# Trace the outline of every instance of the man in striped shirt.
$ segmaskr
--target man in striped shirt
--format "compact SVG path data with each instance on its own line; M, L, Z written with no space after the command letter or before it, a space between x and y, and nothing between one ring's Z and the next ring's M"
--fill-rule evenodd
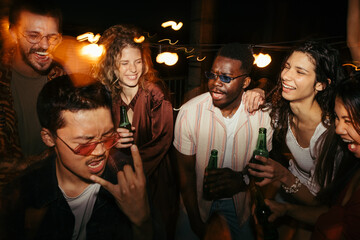
M242 101L242 95L251 82L250 74L254 59L248 45L236 43L230 43L220 49L213 63L211 71L206 73L209 91L192 99L182 106L176 120L174 145L176 149L180 180L180 184L182 200L187 212L191 228L200 239L205 235L205 223L213 211L218 211L225 216L233 239L254 239L250 225L250 196L247 192L247 186L244 181L242 172L251 158L256 145L259 127L267 128L267 149L271 151L272 128L271 130L269 112L259 111L252 115L247 112ZM203 186L204 172L212 149L216 149L218 153L218 169L207 176L208 181L206 187L210 190L213 201L203 200Z

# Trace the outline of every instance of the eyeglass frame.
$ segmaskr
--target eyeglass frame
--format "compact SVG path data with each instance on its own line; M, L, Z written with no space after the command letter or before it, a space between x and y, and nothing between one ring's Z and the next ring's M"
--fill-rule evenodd
M229 83L233 80L240 77L249 76L249 74L247 73L234 77L232 77L222 74L217 74L210 71L205 71L205 77L210 80L213 79L217 79L219 76L220 81L225 83ZM228 81L224 81L224 77L228 78L230 80ZM214 77L211 77L207 75L210 74L214 75Z
M48 43L51 45L56 45L61 42L62 36L63 35L59 33L57 34L43 35L39 33L35 33L38 34L40 36L41 36L39 40L40 41L35 42L31 42L29 39L29 35L27 35L24 33L20 32L21 35L26 39L28 43L33 44L37 44L41 42L44 37L46 38ZM50 41L50 37L52 37L53 36L57 36L58 38L56 40L52 41ZM57 41L59 42L56 42ZM54 43L55 42L57 43Z
M102 144L106 141L112 138L115 140L117 137L117 139L112 146L106 149L108 150L110 149L117 144L117 140L120 139L118 132L114 131L113 134L105 139L97 141L87 143L83 144L78 144L78 146L74 149L68 145L65 141L56 134L55 136L63 142L74 154L84 156L90 156L94 150L95 150L98 145L98 144L102 143ZM85 145L95 144L96 142L96 145L93 150L86 155L82 154L80 154L78 148ZM115 137L110 137L113 136Z

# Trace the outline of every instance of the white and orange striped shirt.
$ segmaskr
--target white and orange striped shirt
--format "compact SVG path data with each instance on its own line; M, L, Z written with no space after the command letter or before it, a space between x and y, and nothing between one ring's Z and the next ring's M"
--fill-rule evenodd
M202 198L203 181L204 171L208 163L211 149L218 149L218 166L222 166L227 137L226 130L226 126L220 109L214 106L211 95L207 92L192 99L182 106L176 120L173 144L178 151L185 155L196 155L196 162L195 166L197 182L197 195L200 213L203 221L207 220L212 201L207 201ZM267 148L270 152L272 148L272 137L273 131L270 125L270 119L269 112L257 111L254 115L250 115L244 108L244 104L239 104L240 115L234 135L234 143L231 162L232 169L236 171L242 171L250 160L257 143L258 131L261 126L267 128ZM233 196L233 197L240 225L246 221L250 215L250 195L245 192L241 192Z

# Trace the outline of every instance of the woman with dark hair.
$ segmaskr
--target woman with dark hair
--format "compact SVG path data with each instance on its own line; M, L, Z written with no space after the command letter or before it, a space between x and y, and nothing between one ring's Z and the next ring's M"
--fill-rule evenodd
M102 57L95 68L95 76L111 89L113 101L113 108L115 124L118 126L120 121L120 107L125 106L127 111L128 117L134 131L120 134L122 136L121 143L123 148L131 146L129 140L134 142L138 146L141 157L143 161L144 171L148 179L148 185L150 189L151 198L154 204L161 212L171 240L171 235L175 228L175 224L178 204L178 192L175 183L175 177L169 152L173 137L173 114L172 105L170 101L168 91L163 81L158 78L156 70L153 67L149 46L146 41L141 41L142 34L138 28L128 25L115 25L105 31L99 41L105 48L106 52ZM116 163L116 167L121 167L121 159Z
M266 200L273 213L269 218L270 222L280 216L288 215L298 220L311 224L316 224L312 235L312 239L360 239L360 160L360 74L357 74L349 80L343 83L336 89L335 112L335 123L331 128L335 131L337 136L332 137L331 142L333 146L339 146L339 148L323 148L321 156L331 158L323 159L326 161L332 161L335 150L342 155L341 163L332 180L327 186L318 193L317 199L323 205L319 206L306 206L287 203L279 203L274 201ZM322 169L323 175L325 175L326 169Z
M332 110L334 106L334 87L342 76L342 70L336 50L323 43L313 41L309 41L301 44L293 49L285 59L277 84L269 95L272 109L270 114L274 130L273 141L273 146L286 152L289 160L284 165L280 164L279 156L272 154L275 160L257 157L264 165L249 163L249 173L255 176L265 178L258 185L263 186L275 181L283 188L276 197L282 201L299 202L309 205L316 204L315 196L320 189L333 178L319 179L315 177L316 163L329 128L334 120L334 115ZM337 165L337 161L331 163L331 175Z

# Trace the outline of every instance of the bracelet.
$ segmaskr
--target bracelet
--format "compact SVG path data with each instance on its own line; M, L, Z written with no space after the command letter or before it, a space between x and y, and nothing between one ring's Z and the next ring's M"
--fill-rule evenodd
M296 178L295 176L295 183L289 187L287 187L283 184L281 185L283 189L284 189L286 193L291 193L289 194L297 193L302 185L302 184L297 176Z

